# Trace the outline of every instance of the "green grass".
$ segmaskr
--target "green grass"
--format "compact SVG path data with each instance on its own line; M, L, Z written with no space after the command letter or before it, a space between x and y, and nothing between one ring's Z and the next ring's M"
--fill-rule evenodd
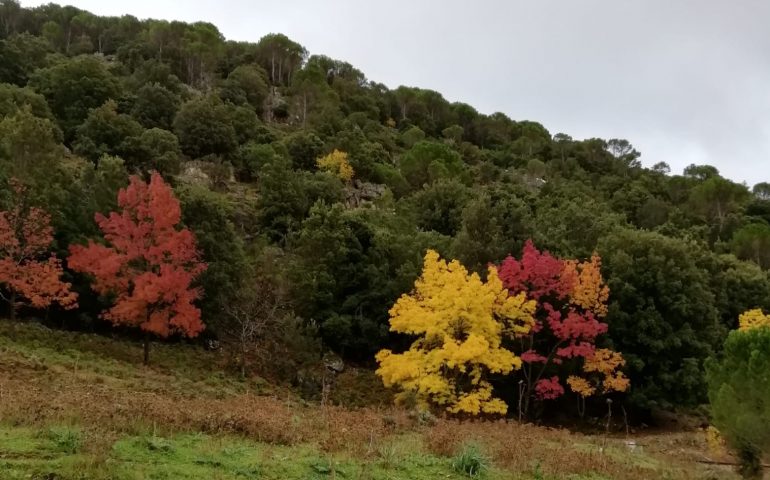
M113 439L93 432L83 433L72 427L58 426L40 429L0 425L0 471L4 480L27 479L54 479L58 480L103 479L122 480L167 479L171 480L214 479L224 480L235 479L349 479L393 480L408 479L459 479L467 477L454 471L451 459L440 458L419 452L408 437L403 438L403 444L393 443L391 453L373 452L370 459L357 459L327 455L310 445L287 447L256 443L242 438L196 434L177 434L165 437L151 434L139 436L121 436ZM491 470L487 478L494 479L513 478ZM71 449L73 437L79 439L76 450Z

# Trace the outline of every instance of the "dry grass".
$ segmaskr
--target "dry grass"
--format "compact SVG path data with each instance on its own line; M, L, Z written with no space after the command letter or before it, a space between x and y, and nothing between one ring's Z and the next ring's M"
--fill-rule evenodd
M7 336L4 349L0 343L0 419L5 422L28 426L75 423L85 428L106 433L135 435L150 432L204 432L210 434L236 434L261 442L278 445L314 444L322 451L366 459L375 457L386 451L394 438L417 436L418 447L438 456L451 457L468 441L479 442L496 467L518 474L541 472L544 478L605 478L638 480L648 478L692 479L731 478L730 472L706 468L693 461L709 455L704 436L692 433L657 435L634 438L641 447L636 451L630 452L623 439L592 436L513 422L460 422L440 419L432 426L420 426L404 412L390 408L362 408L322 407L306 404L284 389L270 395L239 392L237 380L218 379L221 388L212 390L210 380L191 372L196 381L185 377L185 366L170 368L144 368L134 364L120 364L114 371L102 372L80 366L75 368L61 356L45 355L42 350L10 348Z

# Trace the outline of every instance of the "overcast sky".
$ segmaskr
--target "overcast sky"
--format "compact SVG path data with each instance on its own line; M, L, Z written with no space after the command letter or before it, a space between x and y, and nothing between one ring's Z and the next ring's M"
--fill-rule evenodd
M350 62L372 79L394 88L401 84L437 90L449 100L469 103L485 114L500 110L515 120L539 120L552 134L563 132L575 137L627 138L641 153L646 166L663 160L678 174L689 163L716 165L725 176L752 185L770 178L770 0L719 0L515 0L392 0L387 2L354 0L275 0L271 1L237 0L73 0L68 3L101 15L133 14L137 17L214 22L228 39L255 41L268 32L281 32L305 46L311 54L319 53ZM25 7L49 2L21 0Z

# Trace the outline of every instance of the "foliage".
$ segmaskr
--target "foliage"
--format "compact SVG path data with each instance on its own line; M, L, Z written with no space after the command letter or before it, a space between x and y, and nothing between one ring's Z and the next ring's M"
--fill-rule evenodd
M191 158L199 158L209 155L227 155L233 152L237 146L237 134L232 122L230 111L217 97L210 96L192 100L183 104L174 120L174 131L178 138L182 151Z
M613 327L609 334L615 347L623 353L628 363L629 378L634 386L629 398L636 406L668 408L672 405L696 405L705 399L705 383L703 375L703 361L716 350L724 333L707 276L698 266L702 261L702 250L691 242L670 238L654 233L621 230L602 240L600 247L611 296L607 321Z
M761 458L770 451L770 411L766 400L770 394L770 383L767 373L770 368L770 329L764 323L747 329L745 323L740 330L731 332L727 338L723 351L719 358L711 358L707 364L707 375L713 422L730 446L737 451L741 464L740 469L745 478L762 478Z
M195 279L207 266L200 261L194 235L187 229L177 230L181 217L180 204L158 173L153 173L150 183L145 183L137 177L131 177L129 186L118 193L119 212L112 212L107 217L97 212L96 221L104 235L107 246L90 241L87 246L75 245L70 247L69 268L93 276L93 289L103 295L114 295L114 305L102 314L105 319L117 325L121 324L138 327L145 332L165 337L174 332L193 337L203 330L199 309L193 304L201 295L201 290L190 286Z
M319 169L327 171L331 173L341 180L345 182L351 181L354 175L354 171L348 160L348 154L335 149L334 151L325 156L319 157L316 162Z
M121 88L117 79L109 71L102 60L91 56L84 56L66 60L44 69L37 70L30 80L30 85L47 99L52 110L58 121L59 125L64 132L66 139L72 139L78 126L86 119L90 110L102 106L108 99L116 99L120 96Z
M742 331L750 330L755 328L764 327L770 327L770 315L765 315L761 309L754 309L742 313L739 318L739 330Z
M565 391L561 381L566 380L575 392L584 397L594 394L627 390L628 382L624 375L616 370L625 363L619 353L595 348L596 339L608 331L608 325L600 320L606 316L609 291L601 274L601 260L596 254L588 261L582 262L561 260L548 253L537 250L531 241L526 241L520 261L510 256L499 266L499 274L504 286L513 294L524 292L537 306L534 326L528 334L512 340L512 348L519 353L524 363L522 370L524 378L522 403L523 412L528 413L531 397L541 400L551 400L560 397ZM600 374L601 378L596 381L594 373ZM597 383L604 386L600 389L596 388Z
M9 211L0 211L0 286L10 294L6 297L0 290L0 296L10 304L11 317L14 318L18 307L17 295L27 301L33 308L40 309L46 308L55 303L66 309L77 308L77 295L70 291L71 284L61 280L63 273L61 260L49 252L53 239L53 232L50 223L50 217L44 210L29 205L24 186L14 180L12 186L15 195L14 204Z
M402 401L413 396L422 407L434 405L454 414L504 414L508 406L501 400L494 397L487 376L492 373L506 374L521 366L521 359L502 347L503 334L517 337L527 334L533 324L534 302L526 300L524 293L509 296L494 267L490 267L486 281L482 281L477 274L470 274L458 261L446 262L434 251L429 250L425 257L423 273L416 283L412 294L402 296L390 311L392 331L418 336L408 351L398 354L385 349L377 354L378 372L387 387L394 386L401 390L399 397Z

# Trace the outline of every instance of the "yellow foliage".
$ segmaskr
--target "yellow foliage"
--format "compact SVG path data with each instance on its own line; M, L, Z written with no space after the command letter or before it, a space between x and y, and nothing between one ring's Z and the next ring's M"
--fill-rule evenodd
M572 391L583 397L588 397L592 395L596 392L596 389L588 380L581 377L573 376L569 376L567 379L567 383L570 387Z
M753 309L742 313L739 317L739 330L747 330L765 326L770 327L770 315L765 315L761 309Z
M506 374L521 366L521 359L500 345L504 333L517 336L526 334L534 323L535 302L526 300L524 293L511 297L500 280L494 267L490 267L486 283L476 274L471 274L456 260L446 263L435 251L429 250L425 257L422 275L416 282L413 293L403 295L390 310L390 331L419 336L408 351L398 354L385 349L375 356L379 364L378 373L387 387L397 387L402 391L397 398L401 400L414 396L422 406L435 405L445 408L448 412L476 415L481 413L504 414L507 410L506 404L492 395L492 386L485 378L488 373Z
M710 453L716 456L721 457L727 455L727 449L725 441L718 429L710 425L704 429L706 440Z
M578 262L573 260L566 263L563 275L575 278L575 286L571 294L571 301L585 309L591 311L599 318L606 316L607 312L607 302L609 295L609 288L607 287L601 274L601 259L597 254L593 254L590 261Z
M629 386L629 379L619 370L626 364L625 360L620 353L607 349L597 349L593 356L586 358L583 368L584 372L589 373L600 373L603 377L601 381L603 394L613 391L623 392L627 390Z
M316 161L318 168L330 172L343 181L350 181L354 175L354 169L349 163L347 153L336 149L328 155L318 158Z

